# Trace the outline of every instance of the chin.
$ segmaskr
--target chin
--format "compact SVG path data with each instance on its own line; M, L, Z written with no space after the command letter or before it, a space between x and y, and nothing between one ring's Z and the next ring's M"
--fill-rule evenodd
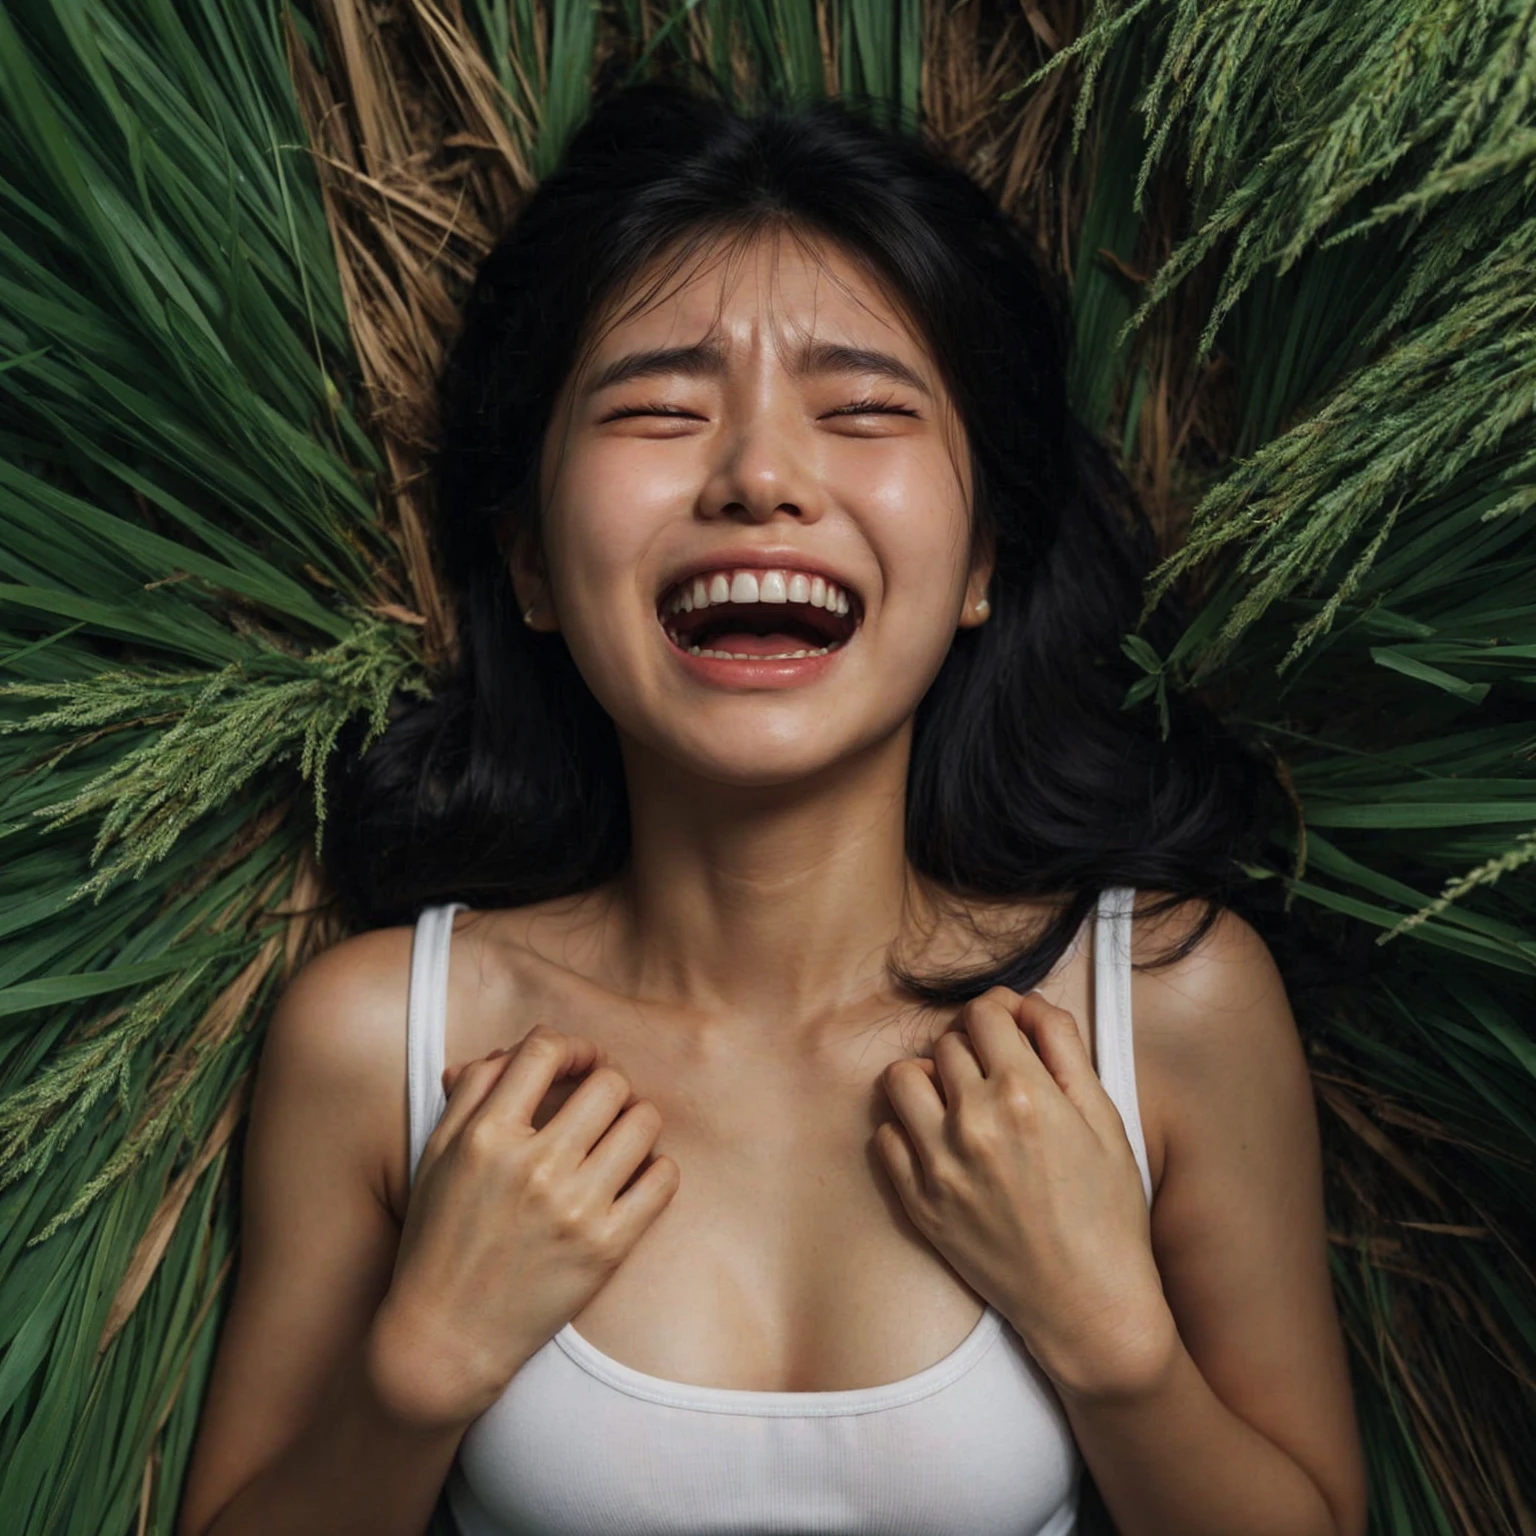
M909 728L922 695L912 692L912 676L927 676L918 665L904 670L899 687L893 679L884 690L865 675L821 679L817 686L735 692L690 686L679 695L674 679L632 678L599 694L627 747L664 762L669 771L721 786L780 788L825 776L896 740ZM885 708L872 716L871 706L883 691Z
M830 740L825 713L816 710L816 719L798 723L795 730L764 730L760 712L755 720L714 717L709 731L684 738L651 736L647 746L678 772L705 782L731 787L772 789L810 782L836 771L901 732L901 720L840 739Z
M712 784L742 788L780 788L812 780L833 769L851 753L829 752L826 743L795 745L746 741L735 743L730 751L673 750L665 754L679 771Z

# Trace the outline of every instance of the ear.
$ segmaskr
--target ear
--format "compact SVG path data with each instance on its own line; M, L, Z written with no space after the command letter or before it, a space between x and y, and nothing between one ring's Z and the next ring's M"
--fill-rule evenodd
M527 626L539 632L556 632L560 626L554 610L536 520L524 519L510 532L510 544L498 536L498 544L503 550L519 609Z
M962 610L958 622L960 627L976 627L985 622L990 614L989 588L995 565L993 541L989 533L979 533L975 539L971 567L968 577Z

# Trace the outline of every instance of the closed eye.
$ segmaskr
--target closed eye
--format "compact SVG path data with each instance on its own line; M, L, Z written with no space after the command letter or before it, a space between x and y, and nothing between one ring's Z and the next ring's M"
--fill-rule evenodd
M840 407L826 414L833 416L846 416L872 414L898 414L914 417L920 415L916 410L900 405L889 399L881 400L869 398Z
M694 413L659 404L642 404L615 409L600 419L604 422L638 417L659 416L686 419L702 419Z
M916 418L921 414L917 410L898 404L892 400L880 400L869 398L843 405L825 415L831 417L876 414L898 414ZM695 413L656 403L619 407L600 419L604 422L644 417L663 417L679 419L704 419Z

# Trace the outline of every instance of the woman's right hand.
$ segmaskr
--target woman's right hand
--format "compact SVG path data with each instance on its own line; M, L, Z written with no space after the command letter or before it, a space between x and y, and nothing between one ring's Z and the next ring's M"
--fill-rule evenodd
M679 1170L672 1158L659 1156L625 1189L660 1134L662 1116L651 1101L635 1098L624 1075L601 1063L592 1043L539 1024L516 1046L444 1073L447 1107L423 1150L400 1239L393 1279L368 1337L368 1369L376 1394L391 1411L420 1425L467 1424L495 1402L523 1361L581 1310L665 1208L678 1188ZM587 1076L547 1123L535 1130L534 1115L557 1077Z

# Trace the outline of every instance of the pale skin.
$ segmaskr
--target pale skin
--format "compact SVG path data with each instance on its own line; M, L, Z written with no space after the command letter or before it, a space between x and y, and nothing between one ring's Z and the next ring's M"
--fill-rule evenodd
M532 908L459 914L451 951L446 1036L448 1108L409 1187L403 1034L410 930L386 929L346 941L307 966L283 995L263 1056L248 1138L241 1262L184 1499L179 1535L421 1530L465 1429L563 1322L624 1364L676 1382L767 1391L837 1391L900 1380L953 1351L990 1303L1004 1315L1057 1388L1078 1443L1123 1536L1362 1536L1365 1478L1327 1269L1317 1128L1307 1068L1284 990L1263 942L1231 914L1175 965L1133 973L1132 1006L1140 1110L1155 1194L1150 1217L1128 1138L1094 1071L1091 931L1033 995L994 990L960 1009L919 1011L889 978L891 956L936 967L975 954L978 938L908 867L902 827L912 714L959 627L986 622L987 554L970 536L964 436L926 344L859 264L839 251L770 236L693 269L658 304L610 317L560 397L545 448L541 533L507 540L513 583L533 627L559 632L621 733L634 851L621 878L584 896ZM858 598L857 634L814 681L772 688L705 682L679 665L657 619L658 594L686 565L814 561L838 573ZM682 348L661 370L588 390L598 372L634 354ZM1134 958L1161 953L1188 915L1135 922ZM1040 920L1042 906L971 911L983 934Z

